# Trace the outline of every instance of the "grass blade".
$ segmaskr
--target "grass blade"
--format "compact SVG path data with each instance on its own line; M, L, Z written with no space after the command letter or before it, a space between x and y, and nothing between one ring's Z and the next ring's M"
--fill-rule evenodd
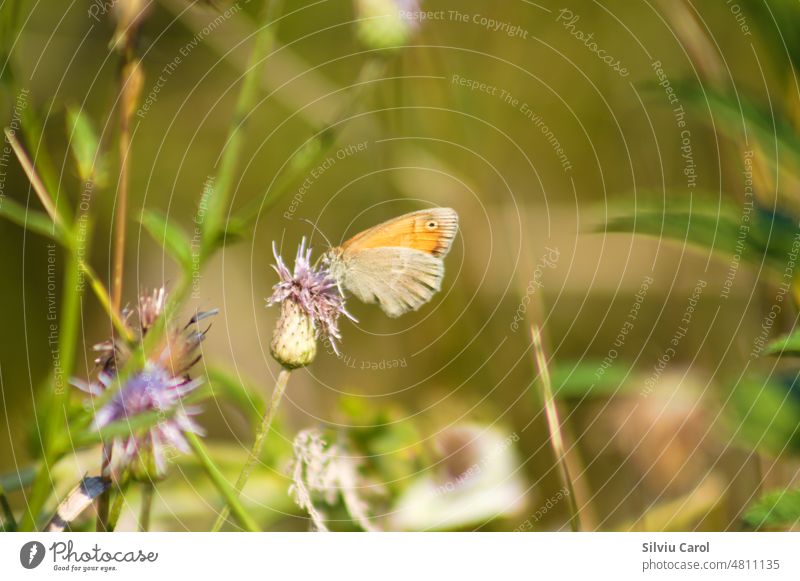
M541 332L538 326L532 324L531 332L536 363L538 368L551 445L556 459L562 484L568 491L567 497L570 513L570 524L573 531L577 532L581 530L581 525L576 502L573 482L568 469L563 437L562 435L559 417L553 392L546 358L542 344Z
M64 242L59 228L55 227L51 218L45 213L35 210L29 209L9 198L4 198L0 203L0 215L12 222L31 232L47 237L62 243Z
M259 529L257 525L244 509L238 500L238 496L233 487L226 479L209 455L202 443L196 435L192 433L186 433L185 436L190 446L193 450L200 463L215 486L225 500L232 515L245 530L256 533Z
M272 396L271 402L255 437L254 442L247 460L244 465L237 479L234 489L237 496L244 487L261 453L266 436L270 431L275 414L279 406L290 376L291 371L282 368L279 374ZM225 509L220 514L212 528L212 532L219 531L224 523L228 515L229 510Z
M64 227L63 221L56 208L55 203L46 189L27 154L13 132L6 128L5 135L23 169L27 176L45 210L52 220L55 225L60 229Z

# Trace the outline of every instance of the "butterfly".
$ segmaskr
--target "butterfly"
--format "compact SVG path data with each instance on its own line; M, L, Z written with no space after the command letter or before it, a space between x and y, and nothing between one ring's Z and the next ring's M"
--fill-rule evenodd
M416 310L429 301L436 292L440 290L444 272L444 260L458 231L458 215L452 208L432 208L409 213L381 223L354 236L339 246L329 250L323 257L331 274L341 286L365 303L377 303L387 315L394 318L412 310Z

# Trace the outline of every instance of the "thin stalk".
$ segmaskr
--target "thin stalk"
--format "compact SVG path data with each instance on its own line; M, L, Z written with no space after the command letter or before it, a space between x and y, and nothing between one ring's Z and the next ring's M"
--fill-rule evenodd
M555 455L562 484L568 491L567 499L570 512L570 524L573 531L577 532L581 530L581 524L576 502L573 482L567 465L565 449L556 402L553 394L550 376L546 358L542 344L541 332L538 326L534 324L531 328L532 339L536 362L539 372L551 446Z
M150 521L153 499L155 490L155 486L153 480L148 480L142 484L142 502L140 510L139 527L139 532L147 532L150 528Z
M592 498L586 479L578 476L574 479L575 495L575 502L581 506L581 512L580 510L582 530L591 531L595 529L597 520L595 512L588 500ZM576 439L572 433L568 424L562 425L562 434L564 439L567 452L565 457L567 465L569 469L569 474L581 475L585 473L584 463L578 450L575 444Z
M110 501L111 487L109 487L97 498L97 506L96 531L100 532L109 531L109 505ZM105 443L101 448L101 474L106 477L110 477L111 446Z
M210 457L202 443L194 433L188 432L184 434L190 446L214 485L226 501L232 515L245 530L256 533L259 529L255 522L245 510L238 500L238 496L233 488Z
M124 57L121 76L120 101L119 159L120 166L114 232L115 232L112 282L112 305L116 311L121 308L123 280L126 230L128 197L131 138L130 124L133 116L141 87L139 64L134 59L132 46L127 46L124 51Z
M120 100L119 107L120 119L119 142L119 160L120 164L117 201L115 211L111 305L114 312L121 310L123 282L129 181L129 172L131 141L130 126L141 85L139 65L134 58L132 39L129 43L123 50L123 58L120 77ZM98 530L104 530L106 524L102 508L107 510L110 492L106 491L101 497L98 504ZM104 452L104 462L106 457Z
M43 207L54 223L56 232L63 234L65 227L64 221L57 210L54 202L35 169L34 165L13 132L6 128L5 135L33 188Z
M78 252L72 236L66 231L64 218L57 208L30 158L14 134L6 129L5 134L19 162L26 174L43 207L55 225L55 232L58 241L66 247L68 251L74 254ZM120 317L118 308L114 308L109 297L108 292L91 267L83 260L79 258L79 265L85 276L89 279L92 289L103 307L109 315L116 329L126 340L130 340L132 336L129 329L125 326Z
M117 488L117 493L115 497L114 502L111 506L107 521L106 530L109 532L113 532L116 528L122 509L125 500L125 496L130 484L130 479L126 474Z
M245 76L244 84L240 93L234 115L234 122L230 130L226 150L223 157L220 173L214 193L211 197L204 224L204 249L201 255L201 267L216 246L213 241L218 239L219 233L217 229L221 223L230 185L233 181L235 169L238 161L242 137L241 129L242 121L254 104L257 94L259 69L256 65L264 59L274 38L274 26L265 25L261 30L256 41L256 45L250 59L250 66ZM114 381L97 401L98 405L102 405L111 399L132 374L143 365L147 355L163 340L167 327L167 321L171 314L182 305L191 287L191 273L184 271L176 289L172 292L161 316L156 320L142 343L134 349L129 360L116 376ZM266 10L266 20L271 21L281 5L281 0L272 0ZM115 294L112 293L112 305L117 303Z
M28 503L18 528L22 532L34 531L38 517L51 491L51 482L49 476L48 464L45 458L47 452L43 452L43 458L38 464L37 471L32 484Z
M132 332L124 322L121 317L118 309L113 306L112 301L105 287L89 264L82 260L80 260L80 267L85 276L89 279L90 285L102 307L110 317L113 325L115 329L126 342L130 342L133 338Z
M308 156L300 163L290 166L270 189L273 193L266 200L262 197L252 200L241 211L236 218L236 225L242 227L253 221L259 216L277 203L293 183L302 176L312 167L319 163L336 142L338 135L343 129L345 123L354 113L357 106L362 100L367 90L373 86L374 82L384 74L386 69L386 60L376 57L368 60L363 64L356 81L349 90L346 100L327 126L311 138L304 147L312 148L312 143L316 140L318 147L313 155Z
M292 371L282 368L277 379L273 392L270 404L262 420L255 438L247 460L244 464L234 487L237 498L243 489L261 453L265 439L271 428L272 423L285 391L291 372ZM226 506L219 515L213 527L211 532L219 531L229 515L229 510Z
M259 95L261 64L267 57L273 46L277 27L275 21L282 5L282 0L270 0L264 9L261 28L255 40L255 45L249 59L242 86L238 97L213 193L208 202L203 237L203 254L207 255L217 247L224 233L223 223L232 187L241 158L241 153L244 143L244 123L251 113Z
M36 171L55 205L56 213L60 215L65 224L73 223L73 213L69 205L69 201L66 195L61 195L60 182L60 176L44 143L44 130L41 120L36 113L34 107L26 107L22 115L23 121L22 125L25 129L24 133L26 137L29 149L34 153ZM23 89L18 87L16 93Z
M20 526L21 531L32 531L45 503L52 491L50 470L57 460L61 449L60 440L67 431L66 418L68 390L67 382L72 375L78 340L80 305L81 296L79 283L80 273L79 260L73 255L69 254L62 297L62 309L60 315L59 339L57 349L58 367L54 376L53 390L46 414L42 439L43 456L32 489L28 506Z

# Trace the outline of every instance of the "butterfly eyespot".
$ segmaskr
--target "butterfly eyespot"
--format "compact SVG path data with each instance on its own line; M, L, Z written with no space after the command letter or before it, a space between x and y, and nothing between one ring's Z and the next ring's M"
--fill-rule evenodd
M437 228L437 224L438 225L436 221L429 221L426 226L429 230L433 230Z

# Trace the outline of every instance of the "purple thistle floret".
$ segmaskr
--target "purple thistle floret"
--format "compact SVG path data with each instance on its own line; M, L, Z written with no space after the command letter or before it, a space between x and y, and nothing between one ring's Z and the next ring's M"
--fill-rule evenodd
M306 241L303 237L297 253L293 273L287 267L278 253L276 245L273 241L273 252L276 262L273 267L281 279L273 288L273 294L267 301L267 306L272 306L290 300L297 304L311 320L317 338L328 339L334 351L338 355L337 340L342 340L338 325L339 315L344 315L353 321L357 321L345 308L345 302L336 280L330 273L328 269L323 267L317 268L310 266L311 248L306 248Z
M188 372L201 359L200 346L208 329L200 330L199 322L218 313L214 310L196 313L185 327L167 329L163 339L151 352L143 368L130 376L114 395L98 409L94 408L93 399L100 396L115 383L117 372L128 362L132 346L115 337L94 347L100 354L95 361L100 370L95 380L90 383L73 377L72 384L93 397L85 403L94 413L92 428L97 430L119 421L129 421L142 414L153 412L157 415L157 424L126 436L118 436L105 444L103 472L117 478L129 467L135 477L163 477L166 472L166 459L176 452L191 452L182 433L190 432L202 435L202 430L190 417L200 412L200 408L184 406L183 398L202 384L202 379L191 379ZM127 308L122 313L125 324L140 343L162 313L166 304L167 293L163 287L140 296L138 307L138 334L129 322L134 310Z
M184 453L192 452L182 433L190 432L202 435L204 430L190 418L202 411L197 407L183 405L183 398L201 385L202 379L188 380L184 377L175 377L167 370L148 361L142 371L132 376L110 400L96 412L92 425L96 430L115 422L129 420L141 414L154 412L161 416L158 423L144 432L114 439L110 453L112 473L118 475L121 470L151 453L156 476L163 476L166 472L166 460L174 450ZM94 383L75 381L75 385L92 396L98 397L114 382L114 376L102 371Z

